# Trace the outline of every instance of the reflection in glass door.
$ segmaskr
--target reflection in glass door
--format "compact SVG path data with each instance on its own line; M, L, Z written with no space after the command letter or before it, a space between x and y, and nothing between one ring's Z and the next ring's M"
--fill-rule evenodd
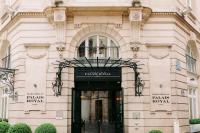
M122 103L121 91L81 91L80 95L81 113L81 133L119 133L117 132L122 133L123 126L122 122L123 118ZM118 127L122 128L121 131Z

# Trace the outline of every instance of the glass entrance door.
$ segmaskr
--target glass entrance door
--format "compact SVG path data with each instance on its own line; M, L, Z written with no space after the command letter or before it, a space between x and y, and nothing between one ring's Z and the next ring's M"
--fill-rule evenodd
M73 121L72 125L73 129L73 133L123 133L123 103L122 94L121 90L109 91L96 91L92 90L94 91L74 91L73 96Z

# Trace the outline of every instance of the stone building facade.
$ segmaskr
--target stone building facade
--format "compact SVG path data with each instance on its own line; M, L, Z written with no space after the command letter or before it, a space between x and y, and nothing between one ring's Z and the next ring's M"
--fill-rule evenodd
M76 117L82 114L81 122L87 122L87 120L96 120L100 118L102 122L109 122L113 119L108 110L110 109L109 102L114 103L115 110L110 110L111 113L116 111L119 106L122 119L120 125L122 129L118 132L131 133L147 133L153 129L159 129L166 133L182 133L189 132L189 118L199 118L200 103L199 98L199 72L200 28L200 1L196 0L118 0L27 0L0 0L0 59L1 72L15 69L14 82L11 86L7 84L1 79L0 89L1 99L1 117L9 119L12 124L22 122L29 124L33 130L39 125L46 122L54 123L59 133L71 133L74 127L80 128L82 133L84 129L79 125L73 125ZM64 60L72 61L83 57L101 59L112 59L116 62L119 58L118 66L123 59L127 61L130 59L138 64L140 76L144 83L142 87L141 96L137 96L135 90L136 86L134 78L135 74L133 70L127 67L122 67L121 80L117 81L120 93L119 96L117 91L112 94L109 89L103 91L99 89L97 84L101 82L95 82L95 90L85 88L78 93L73 93L77 85L74 67L77 62L70 67L66 67L62 72L62 86L61 95L55 96L57 90L52 89L52 85L55 81L59 68L55 66ZM104 128L111 131L117 126L107 125ZM78 102L74 99L77 94L80 98ZM113 99L106 98L114 94ZM113 88L109 84L107 88ZM94 114L98 112L100 116ZM75 106L78 104L82 106Z

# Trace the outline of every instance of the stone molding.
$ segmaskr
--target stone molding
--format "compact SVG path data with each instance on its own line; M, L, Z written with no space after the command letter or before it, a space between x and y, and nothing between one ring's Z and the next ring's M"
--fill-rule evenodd
M39 59L45 57L47 54L47 49L49 48L50 44L44 43L40 43L42 44L24 44L25 48L26 46L27 52L27 56L33 59ZM31 49L37 49L37 52L36 52Z
M55 25L57 23L64 23L67 19L67 8L65 7L49 7L45 9L44 12L44 16L46 16L51 24ZM56 11L64 11L66 16L65 15L65 19L61 22L56 22L54 21L55 17L54 19L55 15L54 17Z
M197 38L200 38L200 32L191 25L180 15L176 12L153 12L152 11L151 16L170 16L174 17L185 27L190 31L193 31L197 36ZM16 23L20 18L36 17L41 17L45 18L46 17L45 12L20 12L16 13L16 14L11 21L0 30L0 35L10 27Z

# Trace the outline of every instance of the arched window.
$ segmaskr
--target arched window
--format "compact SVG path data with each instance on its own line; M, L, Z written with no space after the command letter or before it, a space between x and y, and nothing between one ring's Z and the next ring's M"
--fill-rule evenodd
M196 58L195 51L192 47L192 45L187 45L186 54L186 58L187 68L188 72L195 73L196 73Z
M87 38L82 42L81 43L78 48L78 57L97 58L95 57L104 58L108 58L106 57L114 58L118 58L119 56L118 48L116 44L113 40L108 37L103 36L99 35L95 35Z

